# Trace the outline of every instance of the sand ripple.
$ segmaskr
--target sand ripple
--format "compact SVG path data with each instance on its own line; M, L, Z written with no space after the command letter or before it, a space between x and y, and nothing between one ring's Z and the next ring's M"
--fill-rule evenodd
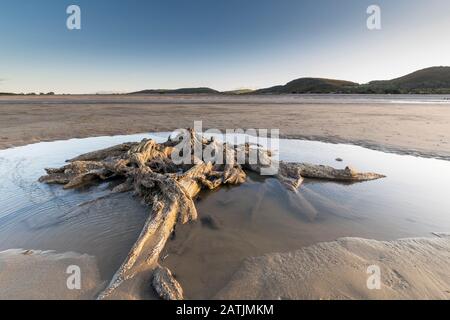
M294 252L269 254L261 257L247 259L226 286L217 294L216 298L223 299L450 299L450 235L441 233L436 238L412 238L386 242L356 238L342 238L335 241L316 244ZM372 265L379 265L381 272L381 289L368 290L366 283L370 275L366 269Z

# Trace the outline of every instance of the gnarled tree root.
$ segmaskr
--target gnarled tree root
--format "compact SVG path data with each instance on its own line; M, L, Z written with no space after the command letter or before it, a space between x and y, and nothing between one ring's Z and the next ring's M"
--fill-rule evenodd
M290 190L296 193L304 178L322 179L351 182L371 180L385 177L374 173L360 173L350 168L340 170L325 166L297 163L273 162L270 151L249 144L233 146L206 139L192 130L188 130L191 143L189 147L193 164L176 165L172 158L173 152L183 137L179 136L160 144L150 139L145 139L138 143L126 143L81 155L68 161L68 165L55 169L46 169L47 174L39 179L40 183L63 184L65 189L79 188L97 181L106 181L112 179L122 179L121 183L114 187L113 192L124 192L131 191L152 209L136 242L106 288L98 297L99 299L116 298L114 294L122 285L126 288L133 287L137 275L150 280L155 291L162 299L183 299L183 290L169 270L158 265L159 256L177 223L186 223L197 219L197 213L193 200L202 188L214 189L226 184L241 184L247 179L244 169L259 172L266 166L274 164L278 165L278 172L275 176ZM211 151L212 156L205 162L195 157L194 142L203 150ZM241 166L238 162L237 153L244 151L246 162ZM248 160L250 152L256 152L259 160L255 163Z
M169 269L159 266L153 272L152 286L159 296L166 300L183 300L183 290L181 286L178 282L173 276Z

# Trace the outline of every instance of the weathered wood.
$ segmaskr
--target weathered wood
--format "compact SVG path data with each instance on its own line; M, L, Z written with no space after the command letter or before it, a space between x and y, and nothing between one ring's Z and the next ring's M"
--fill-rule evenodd
M374 173L362 173L351 167L347 167L342 170L333 168L329 166L317 165L303 163L301 164L283 164L286 166L292 166L298 168L300 175L305 178L319 179L336 181L353 182L366 181L379 179L386 177L380 174Z
M68 162L81 161L99 161L104 160L109 157L119 156L130 150L130 148L138 144L139 143L133 142L129 142L127 143L123 143L112 147L99 150L80 155L74 158L66 161Z
M212 139L208 140L191 130L187 130L184 135L191 139L188 148L188 158L195 161L190 164L175 164L172 158L172 153L183 138L182 134L161 144L149 139L144 139L139 143L126 143L81 155L69 161L70 163L60 168L46 169L47 174L39 179L40 182L62 184L65 189L76 188L113 178L123 179L111 192L122 192L131 191L151 208L149 216L137 240L105 290L97 297L101 299L109 298L125 281L131 281L137 275L145 275L152 279L152 285L162 299L183 299L182 288L173 277L169 270L160 266L158 262L160 254L171 235L177 223L187 223L197 219L197 211L193 200L202 188L215 189L225 184L240 184L245 182L247 176L244 169L260 173L262 169L275 164L278 168L276 176L286 188L295 192L288 195L289 202L305 207L309 210L309 219L313 220L317 212L297 191L304 178L323 179L341 181L361 181L377 179L385 176L373 173L360 173L350 168L340 170L329 167L298 163L273 162L271 151L249 144L231 146ZM210 156L205 162L197 157L196 148ZM243 154L245 163L239 163Z
M277 177L284 186L290 190L296 192L298 188L299 188L303 181L303 177L301 175L301 171L300 169L297 165L293 164L286 164L282 161L279 166L279 170L277 176Z
M153 274L152 285L155 290L162 299L169 300L183 300L183 292L182 288L178 282L173 276L169 269L159 266L155 270Z

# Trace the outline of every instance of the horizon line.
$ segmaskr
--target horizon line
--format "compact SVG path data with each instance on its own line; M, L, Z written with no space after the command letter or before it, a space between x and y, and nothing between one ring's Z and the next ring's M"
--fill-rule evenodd
M302 79L321 79L352 82L358 85L365 85L375 81L390 81L410 74L415 72L432 68L449 68L450 66L440 65L428 67L414 70L394 78L388 79L377 79L362 83L351 80L338 78L324 77L304 76L289 80L281 84L275 84L268 86L255 88L247 87L241 87L233 89L221 90L214 89L213 87L207 86L188 86L176 87L139 89L127 92L117 90L100 90L96 92L71 93L63 92L55 93L54 91L40 92L34 91L8 92L4 92L0 90L0 94L23 95L94 95L126 95L135 93L136 94L142 91L150 90L157 91L167 91L185 89L197 89L202 88L214 90L221 94L225 94L229 92L245 90L256 91L261 89L265 89L277 86L282 86L292 81ZM6 78L0 78L0 82L7 82ZM212 93L189 93L192 94L214 94ZM165 94L156 92L153 94ZM183 94L189 94L188 92Z

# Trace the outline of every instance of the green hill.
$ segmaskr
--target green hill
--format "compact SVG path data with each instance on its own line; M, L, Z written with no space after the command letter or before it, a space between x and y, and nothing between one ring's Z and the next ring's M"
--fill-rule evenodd
M353 82L348 81L340 80L317 78L301 78L292 81L284 85L280 86L276 86L269 88L257 90L253 93L321 93L339 93L347 90L347 88L351 88L359 85Z
M450 67L444 66L439 66L419 70L401 77L389 80L380 80L374 81L364 84L360 84L350 81L320 78L300 78L289 82L284 85L277 85L272 87L255 90L243 89L222 92L206 87L185 88L173 89L152 89L133 92L128 94L227 94L231 95L250 94L305 94L309 93L316 94L339 93L348 94L450 94ZM16 95L13 93L0 93L0 96L9 95ZM53 91L46 94L53 95ZM36 95L32 93L30 95Z
M366 84L359 84L349 81L315 78L301 78L290 82L285 85L281 85L257 90L252 93L261 94L276 94L299 93L345 93L350 94L354 93L373 94L450 94L450 67L432 67L417 71L396 79L379 81L372 81Z
M373 81L365 85L361 85L361 89L367 89L376 93L450 93L450 67L433 67L429 68L426 68L395 79L383 81Z

